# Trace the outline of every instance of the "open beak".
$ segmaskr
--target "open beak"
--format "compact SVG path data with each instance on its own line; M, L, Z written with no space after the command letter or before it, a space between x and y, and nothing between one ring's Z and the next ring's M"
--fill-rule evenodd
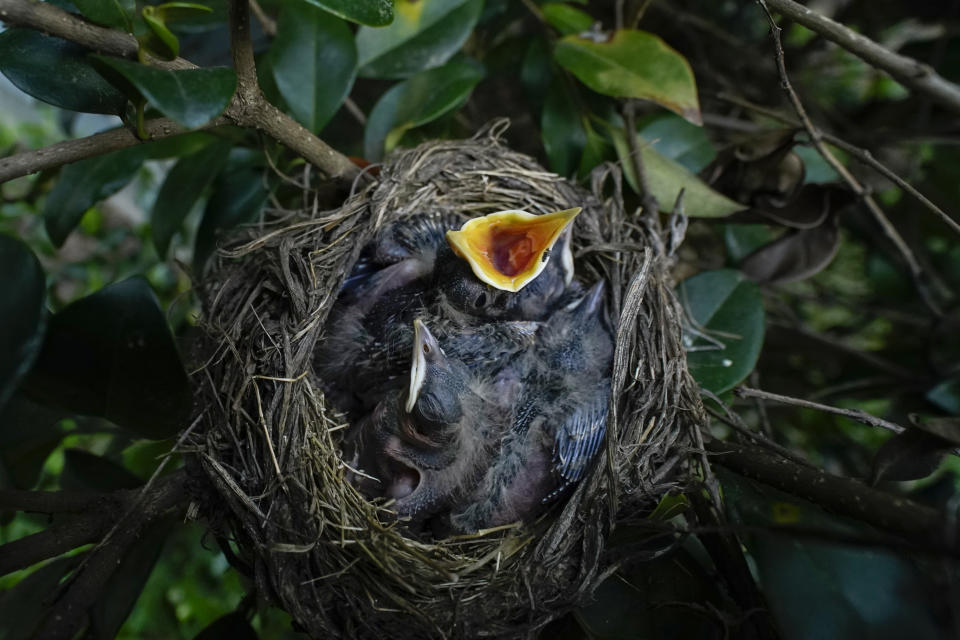
M446 236L448 242L457 255L466 259L477 278L498 289L513 292L517 292L539 275L546 265L553 245L581 210L576 208L540 215L517 210L502 211L475 218L465 223L459 231L447 231Z

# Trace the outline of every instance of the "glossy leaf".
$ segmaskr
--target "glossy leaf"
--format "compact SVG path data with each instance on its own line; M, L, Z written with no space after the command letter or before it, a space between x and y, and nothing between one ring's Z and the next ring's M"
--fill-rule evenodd
M93 22L106 26L127 31L132 31L131 17L135 9L135 0L72 0L77 9L88 19Z
M236 76L231 69L220 67L174 70L160 69L117 58L94 56L99 60L125 77L160 112L188 128L200 127L222 113L231 99L236 87Z
M108 82L92 67L87 59L88 50L77 45L30 29L13 28L0 32L0 70L13 84L26 93L39 100L67 110L117 115L122 113L127 102L126 97ZM51 73L51 69L56 69L58 73Z
M875 540L875 535L861 525L829 515L812 504L721 470L718 474L723 486L726 507L734 524L762 529L781 524L824 532L828 537L822 541L769 532L745 537L746 547L755 563L766 597L784 640L845 640L849 638L868 640L893 640L899 638L930 640L946 637L935 621L933 608L925 595L921 576L910 560L875 546L838 545L829 541L830 532L849 537L858 533Z
M277 88L296 119L311 131L318 133L333 116L349 93L356 75L357 55L353 34L343 21L310 4L297 2L285 4L278 23L277 35L270 52L270 65Z
M193 640L219 640L223 638L229 638L232 640L257 640L258 636L251 625L241 613L237 612L233 612L217 619L200 632Z
M726 248L728 260L734 264L738 263L756 250L773 241L774 237L768 225L762 224L726 224L724 230L724 243Z
M79 449L67 448L64 452L64 466L60 479L61 488L69 490L83 490L105 492L123 489L133 489L141 486L145 483L139 478L121 465L107 458Z
M68 165L61 171L59 179L45 202L43 212L45 226L52 243L59 248L80 221L87 209L123 188L136 174L148 152L147 145L139 145L129 148L97 156Z
M230 142L217 142L206 147L195 153L180 159L168 173L158 194L150 215L151 226L154 243L161 258L166 256L172 236L180 230L184 219L225 164L230 148Z
M754 367L763 343L765 317L760 289L737 271L729 268L701 273L688 279L679 284L677 294L689 321L684 338L689 369L694 378L702 387L718 394L730 389L747 377Z
M143 591L145 585L150 576L163 549L165 542L176 523L175 519L167 518L151 525L124 555L119 565L107 581L102 593L90 610L90 636L99 640L111 640L115 637Z
M646 177L651 191L662 207L671 208L682 188L684 192L683 204L686 214L691 217L724 217L747 208L717 192L680 164L664 156L654 149L648 141L637 136L637 148L643 162ZM629 146L622 130L611 126L608 130L623 168L625 179L635 191L639 192Z
M8 590L0 592L0 620L4 621L2 629L4 640L28 640L35 637L35 632L47 612L50 595L55 593L62 579L83 560L82 554L65 557L60 557L39 568Z
M589 30L594 23L594 19L587 13L563 3L553 2L548 2L539 7L546 21L563 35L574 34Z
M535 38L529 44L520 69L520 81L531 104L539 106L543 103L553 78L553 71L550 52L550 46L545 38Z
M793 282L813 276L830 264L840 247L840 235L835 216L817 228L790 231L773 242L758 249L743 260L739 268L745 275L756 282L769 283L780 283Z
M943 410L954 415L960 415L960 377L956 377L942 382L927 392L926 396L928 400L936 405Z
M685 58L653 34L638 30L622 29L602 39L592 34L565 36L557 44L553 55L558 63L570 71L581 81L596 92L613 97L647 99L659 104L698 125L702 123L693 72Z
M194 254L194 268L199 273L216 246L217 234L252 220L260 213L269 196L269 191L263 181L262 155L251 153L243 149L236 149L232 152L226 168L214 182L212 195L208 201L197 233Z
M613 159L614 152L613 148L607 140L592 126L588 120L584 119L582 123L586 136L583 152L580 159L580 164L577 173L578 178L583 179L597 166L605 161Z
M904 481L924 478L936 471L947 452L953 448L953 444L938 437L917 429L909 429L888 439L879 449L873 460L870 483L874 485L882 481Z
M430 122L459 107L467 100L472 90L483 77L484 73L482 66L470 59L458 59L438 68L423 72L393 87L384 94L370 113L364 133L364 146L366 158L371 161L378 161L385 151L392 150L407 130Z
M0 412L0 486L10 486L22 489L33 489L38 480L43 466L50 453L58 446L65 433L59 428L60 421L71 414L58 409L40 404L28 398L23 393L18 393L8 400L6 405Z
M305 1L344 19L364 25L375 27L381 27L394 22L394 0L305 0Z
M668 113L660 113L636 123L638 134L644 139L649 141L652 147L664 156L678 163L693 173L697 173L706 167L715 159L717 154L714 146L703 127L697 126L678 116Z
M579 165L581 157L586 141L586 132L583 126L581 116L563 78L557 78L548 90L541 117L541 135L548 162L548 167L557 174L568 177L572 175Z
M477 22L483 4L482 0L396 0L394 23L384 28L361 27L357 32L356 43L361 76L375 78L402 78L442 65L458 51L472 31Z
M51 318L43 348L24 386L35 397L80 414L101 416L137 435L153 439L163 439L178 431L190 409L191 392L185 371L162 310L148 282L140 276L114 283L69 305Z
M41 346L45 325L45 308L46 290L45 275L38 261L30 249L20 241L0 233L0 273L3 279L3 293L0 297L0 412L13 394L22 378L31 367Z

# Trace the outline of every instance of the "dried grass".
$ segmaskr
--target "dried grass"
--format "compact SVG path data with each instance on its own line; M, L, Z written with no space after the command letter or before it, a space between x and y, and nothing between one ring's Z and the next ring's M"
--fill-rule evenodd
M618 169L610 165L593 172L591 193L541 168L531 158L508 150L499 139L505 127L498 122L468 141L434 141L390 157L374 183L365 186L336 210L287 213L249 229L220 251L201 289L204 311L197 373L202 424L184 448L190 468L205 487L196 498L216 533L230 537L261 591L287 610L302 629L317 638L525 637L586 599L616 565L604 545L613 527L640 521L663 494L685 480L697 424L703 423L699 397L686 369L681 340L681 314L668 278L671 238L662 238L625 213ZM310 364L336 293L362 248L385 223L416 213L450 211L469 217L509 208L545 212L582 205L574 232L577 274L585 281L608 280L611 317L619 317L607 443L594 468L567 501L532 525L507 527L472 536L427 543L404 537L401 530L378 519L378 509L343 480L346 468L338 447L345 421L325 401Z

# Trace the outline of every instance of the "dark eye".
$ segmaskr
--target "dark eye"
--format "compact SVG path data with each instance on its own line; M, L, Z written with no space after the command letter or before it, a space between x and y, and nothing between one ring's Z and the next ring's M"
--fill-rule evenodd
M428 344L424 343L422 349L424 354L428 354L431 352L431 348Z
M486 305L487 301L487 297L486 293L480 293L477 297L474 302L474 308L480 308Z

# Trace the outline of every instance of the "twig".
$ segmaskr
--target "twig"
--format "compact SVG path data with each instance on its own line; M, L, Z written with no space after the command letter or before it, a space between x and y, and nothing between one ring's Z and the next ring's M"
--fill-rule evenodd
M763 483L795 496L808 500L834 513L856 519L884 530L903 535L919 543L956 551L959 542L956 533L951 531L946 518L937 510L916 503L906 497L890 494L867 486L860 481L830 474L820 469L801 466L756 447L712 440L705 444L714 464L723 466L740 475Z
M277 22L268 15L259 4L257 0L249 0L250 8L257 20L260 24L263 31L270 37L275 37L277 33Z
M867 190L832 153L824 144L823 135L810 119L798 95L791 84L785 65L784 51L780 34L781 30L770 12L765 0L756 0L767 15L775 45L776 61L783 88L796 112L813 145L824 159L862 200L884 232L897 248L906 262L913 277L919 293L933 313L939 316L943 313L930 297L921 279L923 272L913 253L899 233L892 225Z
M250 6L248 0L230 0L228 6L228 21L230 37L230 46L233 64L238 80L237 92L242 100L254 104L262 100L262 96L257 79L253 48L250 33Z
M359 173L359 168L348 159L268 102L257 89L255 96L249 89L255 85L255 75L251 82L249 73L252 68L252 47L249 54L242 48L234 54L236 61L239 54L238 84L247 94L239 90L224 114L231 121L240 126L259 129L283 144L332 177L350 183ZM8 25L25 26L69 40L97 52L136 59L138 47L137 40L131 35L91 24L76 16L47 3L30 0L0 0L0 19ZM118 138L106 137L107 142L123 145L118 147L106 147L103 152L84 147L85 143L67 149L79 156L70 159L49 162L42 159L49 149L64 150L55 145L47 149L42 149L13 157L23 173L12 172L8 175L16 177L126 146L136 143L115 133ZM167 69L187 69L197 66L181 57L169 62L152 60L150 64ZM245 4L246 30L242 35L249 42L249 14ZM96 144L102 144L104 139L93 137Z
M641 204L643 211L650 219L658 222L659 203L650 189L641 154L636 138L635 103L628 99L623 106L623 115L625 122L627 140L634 171L634 176L641 193Z
M823 140L843 150L864 164L870 167L912 196L937 216L955 232L960 234L960 224L956 221L909 183L888 167L875 158L869 150L856 146L837 136L821 131ZM743 107L777 120L792 127L802 127L801 123L797 120L779 112L778 110L765 107L733 95L723 92L716 94L718 98ZM741 123L747 125L750 123Z
M897 424L876 417L864 411L840 408L792 397L741 386L733 390L736 396L742 398L755 398L832 413L849 418L866 425L881 428L896 433L904 432L905 428Z
M946 107L955 112L960 112L960 87L948 81L936 73L930 66L908 57L893 52L860 34L791 0L766 0L767 4L782 14L852 53L869 64L888 73L900 83L916 91L930 96Z
M158 118L143 123L150 139L142 141L128 129L123 127L81 138L64 141L40 149L27 151L11 156L0 158L0 184L13 179L45 170L152 141L180 135L189 131L177 123L166 118ZM222 115L196 130L205 130L231 123Z

